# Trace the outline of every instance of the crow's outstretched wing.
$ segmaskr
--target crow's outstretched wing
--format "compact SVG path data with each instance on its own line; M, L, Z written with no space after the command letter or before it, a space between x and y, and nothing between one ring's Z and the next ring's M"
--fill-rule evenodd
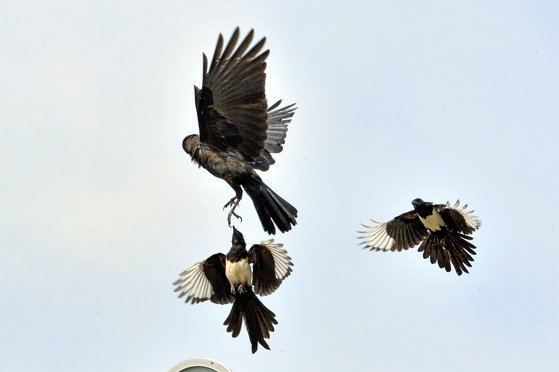
M254 168L264 171L268 170L270 166L276 162L271 155L271 153L278 153L282 151L286 136L287 135L288 125L290 123L296 109L293 104L279 108L278 107L281 103L281 99L267 109L268 118L267 123L268 127L266 132L267 136L264 144L264 148L261 152L260 156L254 161Z
M410 211L400 215L385 223L379 223L375 226L362 225L365 227L365 231L359 231L362 240L361 244L366 248L372 250L393 251L411 248L420 243L428 234L427 229L424 227L415 211Z
M268 240L258 244L253 245L249 251L249 260L253 265L253 280L254 292L260 295L268 295L274 292L280 285L285 278L291 274L293 264L287 253L283 248L283 244L275 244L273 240Z
M185 302L197 303L205 301L209 299L213 302L219 304L224 304L231 303L235 300L230 291L230 284L226 277L224 264L225 256L221 253L217 253L205 260L197 263L181 273L179 279L173 283L176 287L174 291L179 292L179 298L186 296Z
M204 69L203 84L201 89L195 88L195 95L200 134L200 141L223 151L238 152L246 161L253 161L260 156L267 136L267 103L265 93L265 75L266 61L269 51L261 52L265 42L265 37L249 49L254 33L252 29L236 48L239 37L238 27L223 50L224 38L220 35L209 68L206 56L204 54Z

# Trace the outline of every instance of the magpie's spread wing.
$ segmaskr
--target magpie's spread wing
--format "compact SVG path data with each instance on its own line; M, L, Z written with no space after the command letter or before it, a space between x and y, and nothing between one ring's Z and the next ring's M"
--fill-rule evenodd
M274 240L268 240L258 244L253 245L249 251L249 262L253 264L253 282L255 294L263 295L268 295L275 291L280 285L283 280L291 274L293 264L286 251L282 249L283 245L274 243Z
M225 267L224 265L225 255L221 253L217 253L205 260L197 263L181 273L179 279L173 283L176 287L174 291L179 292L179 298L186 296L185 302L190 302L193 304L205 301L209 299L214 303L225 304L233 302L234 298L231 294L230 289L230 285L225 274Z
M223 38L220 34L209 68L204 54L204 68L203 85L201 89L195 88L195 95L200 134L200 141L223 151L238 151L246 161L253 161L259 157L266 139L267 121L267 103L265 93L265 77L266 59L270 50L261 52L265 42L265 37L249 49L254 33L252 29L237 47L237 42L239 38L239 27L234 32L230 40L223 50Z
M264 143L264 148L261 152L260 156L255 160L254 168L264 171L268 170L270 165L276 163L270 153L278 153L282 151L286 136L287 135L288 125L290 123L296 109L293 104L280 108L277 107L281 104L281 99L267 109L268 118L267 123L268 127L266 133L267 137Z
M361 243L366 248L372 250L392 251L406 249L416 246L424 239L428 232L419 219L416 211L410 211L400 215L385 223L379 223L373 220L378 225L374 226L363 225L366 230L358 232L362 235L358 238L363 239Z
M470 234L481 226L481 223L477 217L473 215L474 210L467 210L469 204L465 204L460 208L460 202L458 199L452 207L449 202L442 204L435 205L445 223L450 231L456 231L463 234Z
M456 272L459 276L464 272L468 273L467 267L471 267L471 262L475 261L472 256L476 254L474 250L476 247L469 241L473 238L469 236L454 232L438 233L429 234L420 246L418 251L423 253L423 258L429 258L432 264L437 263L440 268L444 268L447 272L451 272L451 263L454 267Z

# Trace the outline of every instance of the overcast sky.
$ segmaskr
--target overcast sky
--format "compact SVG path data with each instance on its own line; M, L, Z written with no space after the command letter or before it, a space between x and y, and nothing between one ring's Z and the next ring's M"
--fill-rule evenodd
M559 115L559 4L555 1L275 1L24 1L0 0L0 220L0 335L0 371L165 371L182 359L210 357L236 371L556 371L559 366L559 263L557 210ZM299 210L298 226L275 237L288 251L295 265L293 273L274 294L261 299L280 321L268 342L271 348L252 355L245 330L234 340L222 325L231 307L212 303L184 304L173 291L172 283L184 268L230 247L231 233L222 206L235 194L227 184L194 165L180 147L185 135L198 132L192 86L202 84L202 52L212 55L220 31L227 39L238 25L243 35L254 27L257 38L268 37L267 94L270 102L280 98L299 107L289 128L286 146L271 169L261 175L267 184ZM436 202L460 200L469 203L483 223L473 240L478 253L468 276L448 273L423 259L416 249L395 253L362 251L356 238L361 222L385 221L412 208L410 201L417 197ZM249 245L267 239L248 196L237 209L244 221L235 223Z

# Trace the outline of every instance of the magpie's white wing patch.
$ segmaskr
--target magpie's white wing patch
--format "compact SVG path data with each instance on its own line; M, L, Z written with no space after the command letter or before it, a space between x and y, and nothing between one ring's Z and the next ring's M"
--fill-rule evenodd
M183 272L174 284L176 287L174 292L179 292L179 298L186 296L185 302L190 302L193 304L205 301L211 298L214 292L211 284L203 272L203 265L205 261L202 261L195 264Z
M364 248L367 249L379 251L385 251L394 250L395 240L389 236L386 230L387 223L381 223L371 220L373 222L379 225L373 226L362 225L366 230L357 232L361 234L358 238L363 240L360 244L364 245Z
M452 207L451 207L449 202L446 203L447 208L451 208L458 212L464 219L467 226L473 230L477 229L481 226L481 222L478 217L473 214L475 210L467 210L468 206L467 203L460 207L460 200L458 199Z
M277 280L282 280L289 276L292 271L293 264L290 257L288 256L287 251L282 248L283 244L278 243L274 243L273 239L262 241L260 244L269 250L272 254L274 261L275 276Z

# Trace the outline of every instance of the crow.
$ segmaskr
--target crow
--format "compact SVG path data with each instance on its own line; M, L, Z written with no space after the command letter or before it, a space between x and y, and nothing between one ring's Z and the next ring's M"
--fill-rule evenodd
M479 219L473 215L473 210L467 211L467 203L461 207L459 200L451 207L449 201L445 204L434 204L417 198L412 201L414 210L404 213L385 223L379 223L373 220L377 225L372 227L364 225L366 231L359 231L361 242L367 249L381 251L399 251L413 247L420 244L418 251L422 252L425 259L429 257L432 264L438 262L439 267L451 272L451 263L457 274L468 273L467 267L471 267L475 246L471 243L472 237L468 236L481 226Z
M231 207L226 220L231 227L231 216L241 219L235 212L245 190L251 198L264 230L270 234L276 234L275 223L281 232L289 231L296 223L297 209L278 195L264 183L255 170L266 171L275 161L270 154L282 152L288 126L297 108L293 104L279 108L281 100L268 107L265 92L265 68L269 50L261 51L265 42L265 37L249 49L254 33L252 29L235 50L239 36L238 27L223 50L224 39L220 33L209 69L207 58L203 54L203 83L201 89L195 86L195 103L198 117L199 133L186 136L182 145L185 152L189 154L193 162L206 169L213 175L226 181L235 190L235 196L225 204L224 208Z
M246 248L246 244L242 233L233 226L232 246L227 254L217 253L185 270L173 284L176 286L175 291L179 293L179 298L186 297L185 302L194 304L208 300L218 304L226 304L233 303L231 310L224 323L227 327L227 332L232 332L233 337L238 337L244 320L252 348L252 353L256 352L260 343L264 348L270 349L265 339L270 338L270 332L274 331L274 325L278 324L274 313L263 304L256 295L269 295L277 289L285 278L291 274L293 264L286 251L282 249L282 244L274 243L273 239L254 244L248 252Z

